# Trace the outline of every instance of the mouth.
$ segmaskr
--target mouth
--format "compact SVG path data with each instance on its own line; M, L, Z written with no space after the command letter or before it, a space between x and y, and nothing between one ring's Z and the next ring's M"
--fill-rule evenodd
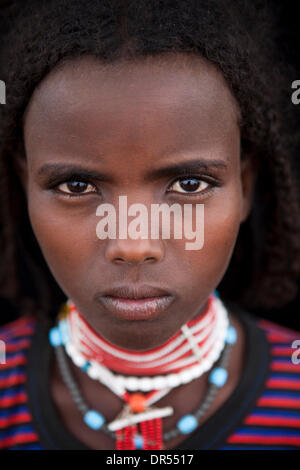
M117 287L105 292L96 298L105 306L106 309L116 317L120 319L132 321L137 320L147 320L156 318L166 311L175 299L174 295L161 289L150 286L125 285L123 286Z

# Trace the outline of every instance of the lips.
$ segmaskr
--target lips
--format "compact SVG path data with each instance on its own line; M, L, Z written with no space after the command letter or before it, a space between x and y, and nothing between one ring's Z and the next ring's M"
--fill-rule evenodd
M105 307L109 311L118 318L126 320L144 320L153 319L165 312L175 299L174 295L160 288L147 285L123 285L109 289L98 296L97 295L97 300L101 302Z

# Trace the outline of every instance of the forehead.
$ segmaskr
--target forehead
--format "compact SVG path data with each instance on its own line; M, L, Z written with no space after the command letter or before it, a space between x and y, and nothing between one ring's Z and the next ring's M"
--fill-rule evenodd
M182 54L177 55L167 54L160 56L106 64L95 58L87 57L62 63L47 76L35 91L28 106L25 116L25 142L30 150L48 148L70 151L86 148L90 151L99 151L99 147L114 142L115 146L134 146L138 148L149 147L155 152L157 146L164 147L167 152L173 146L202 145L228 138L238 129L239 119L239 109L221 73L209 62L199 57Z

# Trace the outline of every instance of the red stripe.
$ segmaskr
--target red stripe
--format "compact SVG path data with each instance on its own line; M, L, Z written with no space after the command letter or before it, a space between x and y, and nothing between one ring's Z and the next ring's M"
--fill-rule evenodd
M22 339L17 342L13 343L9 343L5 345L5 350L7 353L19 351L19 350L24 348L28 348L31 342L29 339Z
M283 407L286 408L300 408L300 399L285 398L267 397L263 397L258 400L257 405L260 406Z
M292 371L299 372L300 374L300 364L294 364L291 362L286 362L276 361L276 360L271 363L271 370L276 371Z
M19 424L29 422L33 419L29 413L30 412L20 412L22 413L15 414L7 417L1 418L0 419L0 428L4 428L7 427L11 425Z
M32 442L38 442L38 437L36 433L32 432L33 433L21 433L11 437L3 439L0 443L0 448L10 447L17 444L20 444Z
M265 444L276 444L285 445L283 444L300 446L300 437L286 436L284 434L281 436L255 436L251 435L235 435L230 437L227 442L230 443L247 443L252 444L250 443Z
M26 393L22 391L14 395L1 398L0 399L0 407L12 406L13 405L22 403L26 402L27 398L27 397Z
M19 328L5 329L1 332L0 333L0 339L5 340L3 341L8 341L15 338L23 336L30 336L33 334L34 330L34 326L26 325L23 326L25 327Z
M3 331L4 331L16 328L17 327L21 327L22 325L26 325L36 321L34 316L32 315L24 315L17 319L5 324L5 326L0 329L0 335L2 330Z
M273 332L268 332L267 335L268 340L270 343L283 342L289 342L296 338L295 337L290 335L285 335L271 331Z
M290 347L286 346L275 346L270 348L273 355L277 356L290 357L292 356L293 352L295 352L295 348Z
M300 427L300 418L285 417L281 416L277 417L257 416L250 416L246 418L245 423L246 424L252 425L273 426L285 426L296 427L296 428Z
M268 388L278 388L287 389L300 390L300 377L298 381L294 380L284 379L272 378L268 379L268 380L266 384Z
M126 364L122 362L121 363L113 357L110 357L104 352L100 360L92 348L86 343L82 339L82 345L83 343L87 352L82 352L83 356L87 359L95 359L103 363L107 367L112 370L128 374L132 374L132 362ZM134 370L135 375L145 375L145 370L147 373L147 375L153 375L157 372L161 372L164 367L168 366L168 373L176 373L182 370L185 367L181 366L175 367L174 362L176 361L170 361L163 365L158 365L154 367L145 368L139 367L135 367ZM181 355L180 359L191 358L193 359L193 355L190 350L185 353ZM212 344L203 356L204 359L211 351L214 346ZM196 358L194 358L194 361L189 364L189 367L195 366L198 363ZM173 368L169 367L173 365Z
M14 373L5 378L1 379L0 377L0 388L8 388L9 386L13 386L19 384L24 383L26 379L26 376L24 372L19 372L21 373Z
M268 330L268 332L272 332L279 333L282 335L289 336L294 336L300 333L294 330L277 324L270 321L263 319L259 319L258 323L261 327Z
M5 370L19 365L23 365L26 364L27 360L25 356L20 354L20 355L9 358L4 364L0 364L0 371L3 370Z

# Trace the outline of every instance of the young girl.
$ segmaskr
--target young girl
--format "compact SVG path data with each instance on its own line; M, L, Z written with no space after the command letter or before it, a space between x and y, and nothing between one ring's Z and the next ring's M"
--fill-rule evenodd
M20 311L20 318L2 327L0 334L5 355L0 367L0 449L294 449L300 447L300 394L299 333L250 315L246 309L278 307L295 298L300 267L299 214L291 172L292 141L286 131L282 100L283 82L274 62L270 31L262 8L254 9L253 3L214 0L188 1L39 1L31 0L2 7L1 79L6 83L6 104L1 106L0 153L1 157L2 295L12 300ZM101 204L112 205L119 216L119 196L126 196L128 208L137 203L149 210L155 205L193 208L204 207L203 246L197 250L186 250L186 238L142 237L111 236L100 240L96 232ZM124 228L124 220L117 218L117 229Z

